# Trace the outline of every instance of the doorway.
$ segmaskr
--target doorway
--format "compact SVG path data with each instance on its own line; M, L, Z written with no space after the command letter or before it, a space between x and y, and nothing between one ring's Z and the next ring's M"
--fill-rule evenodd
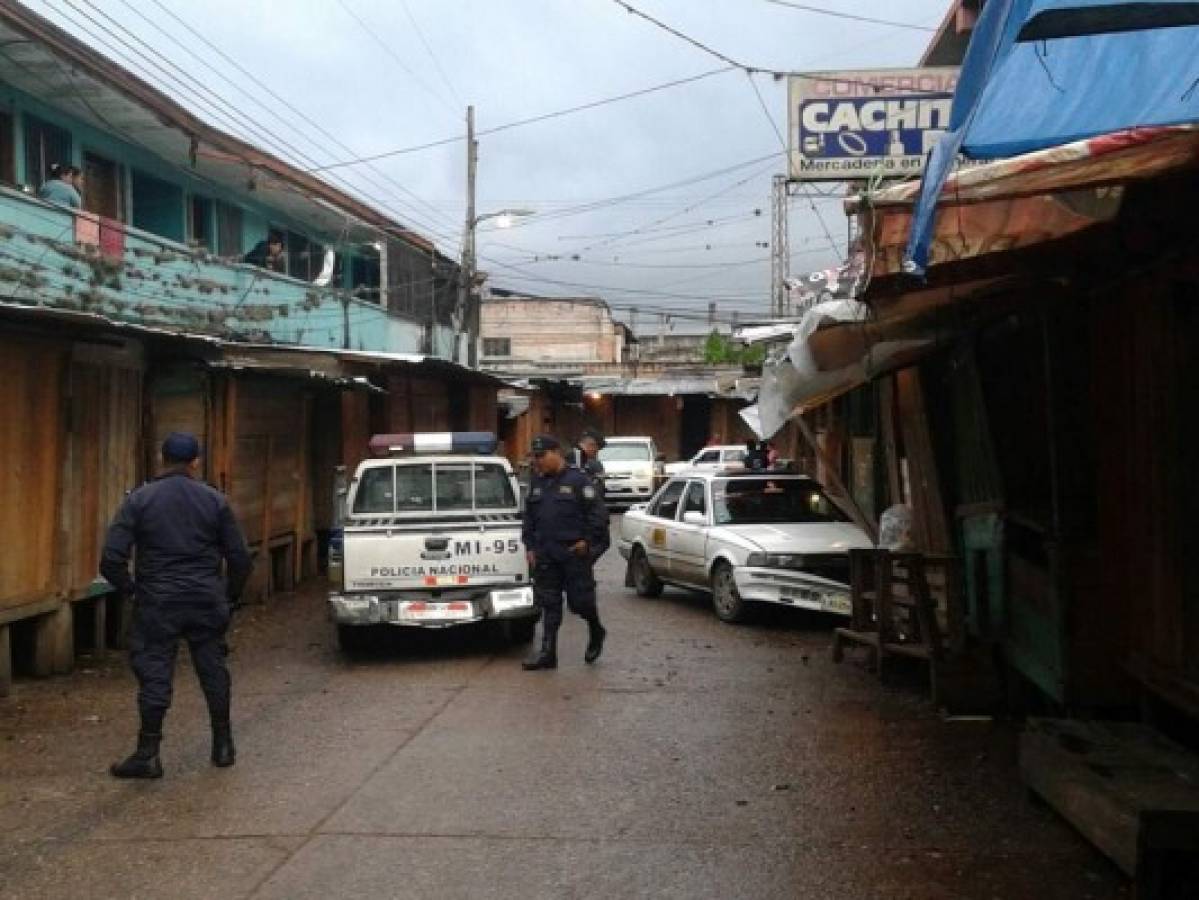
M680 459L688 460L707 444L711 432L712 401L710 397L703 395L689 395L683 398L680 421L679 442Z
M86 210L100 216L116 220L122 219L123 202L123 188L120 165L115 162L90 152L85 152L83 156L84 185L83 196L83 205Z

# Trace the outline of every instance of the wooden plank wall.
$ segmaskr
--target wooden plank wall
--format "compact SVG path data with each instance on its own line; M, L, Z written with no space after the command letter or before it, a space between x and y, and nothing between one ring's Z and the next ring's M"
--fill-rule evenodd
M5 426L0 428L0 530L4 540L4 563L0 568L0 609L16 607L42 599L56 592L57 521L61 473L62 384L67 363L67 345L25 337L0 336L0 382L5 388Z
M69 372L70 412L61 517L66 586L72 597L84 593L98 576L99 557L107 527L125 495L142 481L142 358L137 345L115 348L77 343Z
M610 434L636 436L651 436L655 441L659 453L665 454L668 460L678 460L680 431L679 423L681 398L665 396L622 396L615 398L614 428Z
M307 497L308 466L307 406L301 386L291 380L247 377L238 380L230 500L241 521L249 542L255 543L296 532L296 523L311 521L304 508Z

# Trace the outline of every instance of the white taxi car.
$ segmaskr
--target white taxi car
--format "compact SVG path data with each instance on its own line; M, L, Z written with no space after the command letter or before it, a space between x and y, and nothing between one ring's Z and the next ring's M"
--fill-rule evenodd
M691 459L665 464L665 474L671 476L677 475L692 469L734 469L743 468L748 450L744 444L738 445L717 445L705 447Z
M749 602L763 602L848 615L850 611L848 551L873 546L868 536L832 501L817 482L806 476L784 472L710 471L696 470L671 478L647 505L634 507L622 518L618 549L629 562L628 583L643 597L659 596L665 583L711 591L714 610L722 621L735 622L744 619Z

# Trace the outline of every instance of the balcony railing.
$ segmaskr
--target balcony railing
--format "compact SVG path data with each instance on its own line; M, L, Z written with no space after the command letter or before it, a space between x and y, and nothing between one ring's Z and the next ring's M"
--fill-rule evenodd
M297 345L411 353L432 350L434 355L448 355L454 340L448 328L435 326L431 349L427 345L424 324L393 315L378 305L355 298L345 291L322 287L247 264L219 259L202 249L189 247L108 219L50 204L18 191L0 188L0 302L75 310L118 321L233 340L248 340Z

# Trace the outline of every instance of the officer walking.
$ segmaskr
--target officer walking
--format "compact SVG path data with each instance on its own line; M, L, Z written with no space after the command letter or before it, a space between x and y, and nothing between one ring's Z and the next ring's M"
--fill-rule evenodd
M572 465L582 470L591 477L593 483L602 494L603 490L604 467L598 456L599 451L605 446L606 442L601 432L594 428L589 427L583 431L574 451Z
M559 442L550 435L538 435L532 445L536 471L531 481L522 535L533 573L535 602L542 612L543 635L540 650L522 664L526 670L552 669L557 667L557 635L563 619L563 593L570 610L588 622L589 638L584 660L591 664L601 655L606 634L598 615L593 564L610 543L608 518L599 491L583 471L568 466Z
M199 443L191 434L171 433L161 447L163 471L159 477L130 493L110 526L100 565L101 574L123 595L134 597L134 617L130 637L130 662L139 684L140 729L135 753L109 770L117 778L160 778L163 774L159 753L164 716L171 703L173 674L178 642L185 639L209 709L213 735L212 762L221 767L234 765L235 753L230 721L230 676L227 669L225 635L230 620L230 603L240 596L252 565L243 537L224 495L195 478L199 470ZM134 577L130 577L129 562L134 545L137 551ZM221 578L221 560L227 567L227 579Z

